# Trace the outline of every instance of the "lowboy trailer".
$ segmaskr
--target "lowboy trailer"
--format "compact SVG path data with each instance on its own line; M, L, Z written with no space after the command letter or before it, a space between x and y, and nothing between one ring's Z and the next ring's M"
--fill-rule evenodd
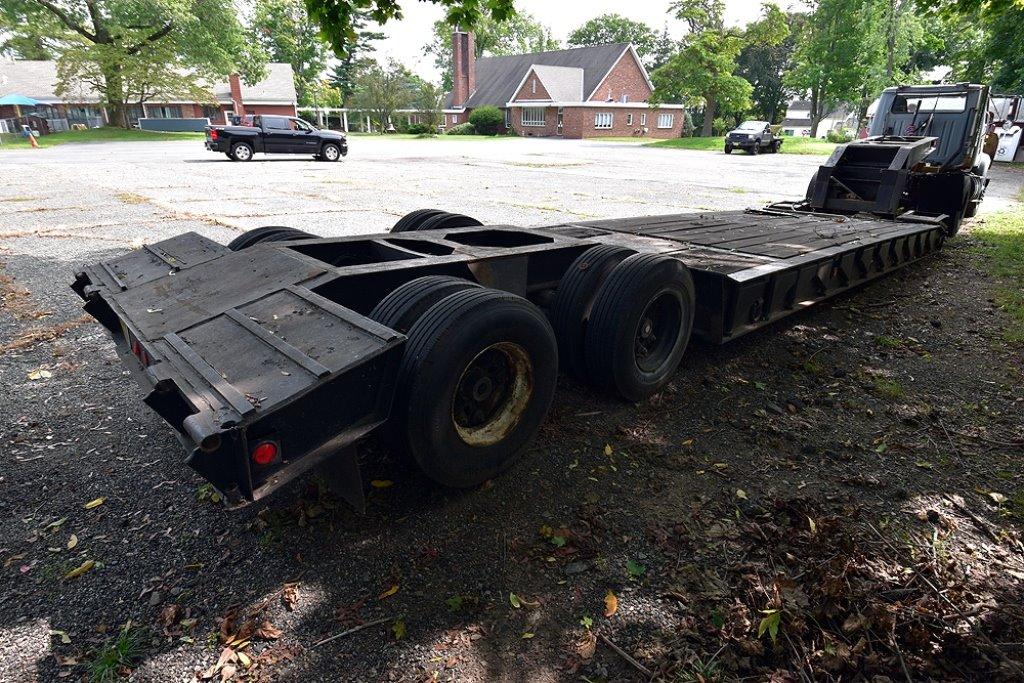
M430 476L448 486L472 486L502 471L537 430L551 403L560 356L563 369L633 401L661 390L676 368L692 332L713 343L723 343L926 256L942 247L945 231L941 218L909 215L893 220L814 213L781 203L763 210L675 215L563 224L533 230L506 226L477 226L349 238L271 241L235 251L190 232L85 268L74 284L87 309L113 335L119 355L145 390L145 402L172 426L188 452L186 462L236 505L256 501L296 475L334 454L349 483L343 492L357 503L362 486L353 453L345 447L382 425L387 445L413 456Z
M353 443L376 430L390 449L415 461L429 477L446 486L473 487L505 470L537 432L552 403L559 369L628 400L639 401L663 389L680 363L692 333L719 345L934 253L980 198L968 189L976 174L968 164L922 167L938 139L903 136L849 144L820 169L805 201L774 204L762 209L575 222L528 229L507 225L484 225L468 217L431 209L412 212L383 235L322 239L287 227L259 227L224 246L190 232L81 269L72 285L90 313L112 334L119 354L145 391L144 401L172 426L187 451L186 463L215 486L233 507L257 501L312 466L329 459L339 493L359 507L364 490ZM905 189L925 186L914 169L929 173L956 173L957 203L950 212L937 213L932 195ZM962 137L970 142L980 119L976 107Z

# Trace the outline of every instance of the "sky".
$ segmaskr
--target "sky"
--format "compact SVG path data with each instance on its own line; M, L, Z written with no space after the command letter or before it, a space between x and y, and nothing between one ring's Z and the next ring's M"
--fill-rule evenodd
M564 44L567 37L572 31L590 19L606 13L617 13L634 20L648 23L660 33L667 21L670 35L677 38L683 34L682 22L669 17L667 11L671 0L633 0L625 5L619 0L517 0L516 5L520 12L530 14L553 32L554 37ZM423 53L423 47L431 41L433 23L444 16L442 8L432 2L403 2L404 20L388 22L381 30L387 38L377 43L376 57L383 61L393 57L421 76L435 82L440 81L440 75L433 65L433 58ZM744 25L759 15L762 0L725 0L727 24ZM784 9L801 7L802 3L797 0L778 0L778 4Z

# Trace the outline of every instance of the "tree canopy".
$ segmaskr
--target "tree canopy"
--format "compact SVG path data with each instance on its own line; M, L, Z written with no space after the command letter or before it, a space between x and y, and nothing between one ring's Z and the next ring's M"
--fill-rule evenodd
M520 13L505 21L500 21L484 15L473 24L462 24L463 29L474 31L476 56L517 54L538 52L560 48L558 41L553 38L550 31L529 14ZM442 87L447 90L451 89L453 68L452 57L452 48L453 26L444 19L434 23L432 41L424 47L425 53L433 56L435 65L442 74Z
M632 43L636 48L638 54L645 62L649 62L659 48L659 36L648 24L629 19L618 14L611 13L602 15L589 20L569 34L567 42L570 47L577 47L617 43Z
M309 18L302 0L256 0L250 30L251 37L272 62L284 62L292 66L299 104L308 106L313 103L316 86L325 70L330 53L327 43L321 38L319 29Z

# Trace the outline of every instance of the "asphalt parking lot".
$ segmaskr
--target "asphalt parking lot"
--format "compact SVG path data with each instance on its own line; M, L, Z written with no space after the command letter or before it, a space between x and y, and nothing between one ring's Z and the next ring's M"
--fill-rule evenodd
M167 427L144 407L99 326L81 320L80 304L68 287L74 266L192 230L225 243L248 228L283 224L327 237L385 231L403 214L425 206L466 213L488 223L534 226L580 219L752 207L802 195L822 157L724 154L639 147L629 143L541 140L395 140L353 137L348 158L336 165L286 155L237 164L203 149L201 141L60 146L0 154L0 409L0 601L0 681L79 679L99 648L131 621L144 632L132 681L187 681L217 665L227 636L247 618L274 625L235 642L237 678L298 681L443 680L631 680L637 672L606 647L592 659L577 652L614 588L620 611L604 630L650 668L672 647L659 635L678 627L681 609L657 578L666 567L651 534L653 521L699 515L693 502L804 489L828 497L853 495L834 470L850 466L838 457L802 479L770 459L773 452L852 449L840 435L857 434L866 458L877 452L877 434L904 424L872 395L854 410L806 396L819 390L793 368L793 349L823 344L818 361L851 368L879 362L876 334L923 339L931 357L952 362L940 382L918 390L948 397L967 396L982 378L1008 407L1003 416L1020 407L1020 385L1008 386L1005 360L989 352L998 316L985 301L987 282L967 248L954 247L922 267L724 349L700 349L678 379L679 407L621 405L568 382L560 387L554 416L524 463L491 486L465 495L436 490L368 446L367 479L395 483L372 490L368 514L357 516L303 479L265 503L232 513L220 510L180 460L180 448ZM984 213L1013 206L1024 181L1021 169L996 166ZM900 366L905 382L932 382L927 359L906 349ZM959 271L980 289L939 323L926 306L950 305L961 283ZM909 455L907 495L941 489ZM381 624L319 647L319 640L377 619ZM855 318L848 307L892 307L892 319L876 315ZM786 409L762 416L766 390ZM565 527L569 546L552 546L549 531ZM751 425L762 418L771 425L762 439ZM866 494L891 507L892 491ZM695 438L707 455L689 454Z

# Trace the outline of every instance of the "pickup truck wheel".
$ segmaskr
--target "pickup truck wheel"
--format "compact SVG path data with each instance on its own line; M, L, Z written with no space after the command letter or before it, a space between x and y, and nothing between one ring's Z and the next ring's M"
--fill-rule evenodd
M313 239L318 236L299 230L284 226L265 226L244 232L226 245L232 251L239 251L263 243L277 242L304 239Z
M233 160L243 162L251 160L254 154L254 150L250 144L244 142L240 142L234 144L231 148L229 155Z
M323 146L320 157L324 160L330 162L337 162L341 157L341 151L339 146L333 143L328 143Z
M523 447L535 436L552 403L557 377L557 347L551 326L537 307L521 297L489 289L471 288L439 300L412 326L398 374L393 411L384 431L385 440L396 450L412 457L429 477L442 485L463 488L479 485L512 465Z
M611 270L627 257L635 253L632 249L612 245L600 245L589 249L575 259L559 282L550 311L550 317L559 347L560 366L579 379L586 379L585 335L588 320L599 289Z
M733 146L726 144L724 148L724 153L727 154L731 154L733 150Z
M770 146L770 152L774 154L779 153L781 146L781 142L777 140L773 140Z
M760 152L760 147L761 143L757 139L749 149L749 153L752 155L758 155Z
M477 283L453 276L433 275L414 279L400 286L387 295L372 311L369 318L405 335L417 320L434 304L453 293L466 289L482 287Z
M598 292L586 331L586 349L587 367L592 381L600 387L614 391L627 400L638 401L650 396L664 387L679 364L690 337L695 309L695 291L691 275L683 263L674 258L656 254L638 254L628 257L616 266Z

